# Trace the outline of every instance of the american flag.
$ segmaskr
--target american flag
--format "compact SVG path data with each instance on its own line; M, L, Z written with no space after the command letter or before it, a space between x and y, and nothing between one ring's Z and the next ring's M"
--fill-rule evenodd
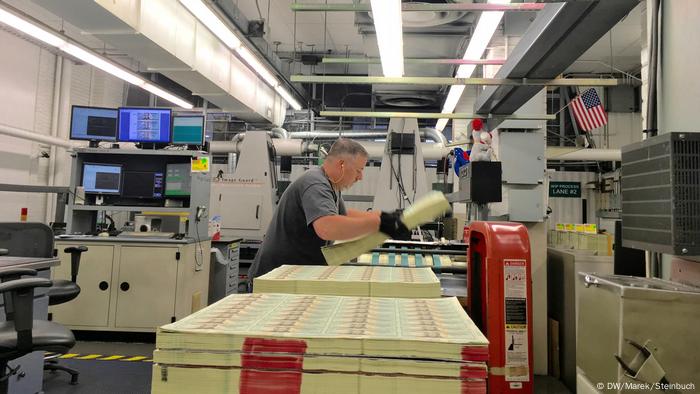
M575 117L580 129L587 131L600 127L608 123L607 115L594 88L591 88L574 98L571 104Z

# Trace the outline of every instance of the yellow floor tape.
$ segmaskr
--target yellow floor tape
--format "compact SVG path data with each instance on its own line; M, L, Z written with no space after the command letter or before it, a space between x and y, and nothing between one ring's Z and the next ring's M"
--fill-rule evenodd
M152 362L153 360L148 356L134 356L112 355L90 354L84 355L73 353L66 354L62 354L56 358L63 359L90 360L109 361L127 361ZM55 355L55 353L47 352L46 353L47 356Z

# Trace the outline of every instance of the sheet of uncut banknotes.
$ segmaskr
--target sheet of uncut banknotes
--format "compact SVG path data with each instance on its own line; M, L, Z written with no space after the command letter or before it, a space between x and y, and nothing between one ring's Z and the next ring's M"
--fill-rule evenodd
M260 293L232 295L179 321L159 328L154 359L152 393L247 393L264 392L295 393L383 394L416 393L486 393L488 342L454 298L405 299Z
M430 268L417 268L358 266L313 266L283 265L268 273L255 279L253 288L255 293L280 293L378 297L421 298L433 298L441 296L441 289L439 280Z
M443 193L434 191L429 193L405 210L401 218L403 222L409 229L413 229L421 225L429 222L442 215L450 209L449 203ZM338 243L321 249L328 265L339 265L349 261L361 255L382 244L389 237L381 232L377 232L358 239L347 242Z

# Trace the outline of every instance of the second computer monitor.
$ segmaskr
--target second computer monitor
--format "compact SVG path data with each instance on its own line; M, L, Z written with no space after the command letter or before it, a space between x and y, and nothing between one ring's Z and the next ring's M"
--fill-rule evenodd
M176 116L173 118L172 137L172 143L176 145L202 145L204 140L204 116Z
M82 183L85 193L94 194L120 194L121 188L121 184L122 166L118 164L84 163L83 168L83 176Z
M119 141L141 143L161 143L166 144L170 142L171 119L172 117L171 109L153 108L122 107L118 109L119 113L118 131Z

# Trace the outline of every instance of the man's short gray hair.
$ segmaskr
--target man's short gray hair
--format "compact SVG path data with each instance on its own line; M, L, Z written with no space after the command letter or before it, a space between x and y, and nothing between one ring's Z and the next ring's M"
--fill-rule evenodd
M357 156L368 157L368 153L364 147L356 141L346 138L340 138L334 142L327 156L329 158L333 158L343 156L350 156L354 157Z

